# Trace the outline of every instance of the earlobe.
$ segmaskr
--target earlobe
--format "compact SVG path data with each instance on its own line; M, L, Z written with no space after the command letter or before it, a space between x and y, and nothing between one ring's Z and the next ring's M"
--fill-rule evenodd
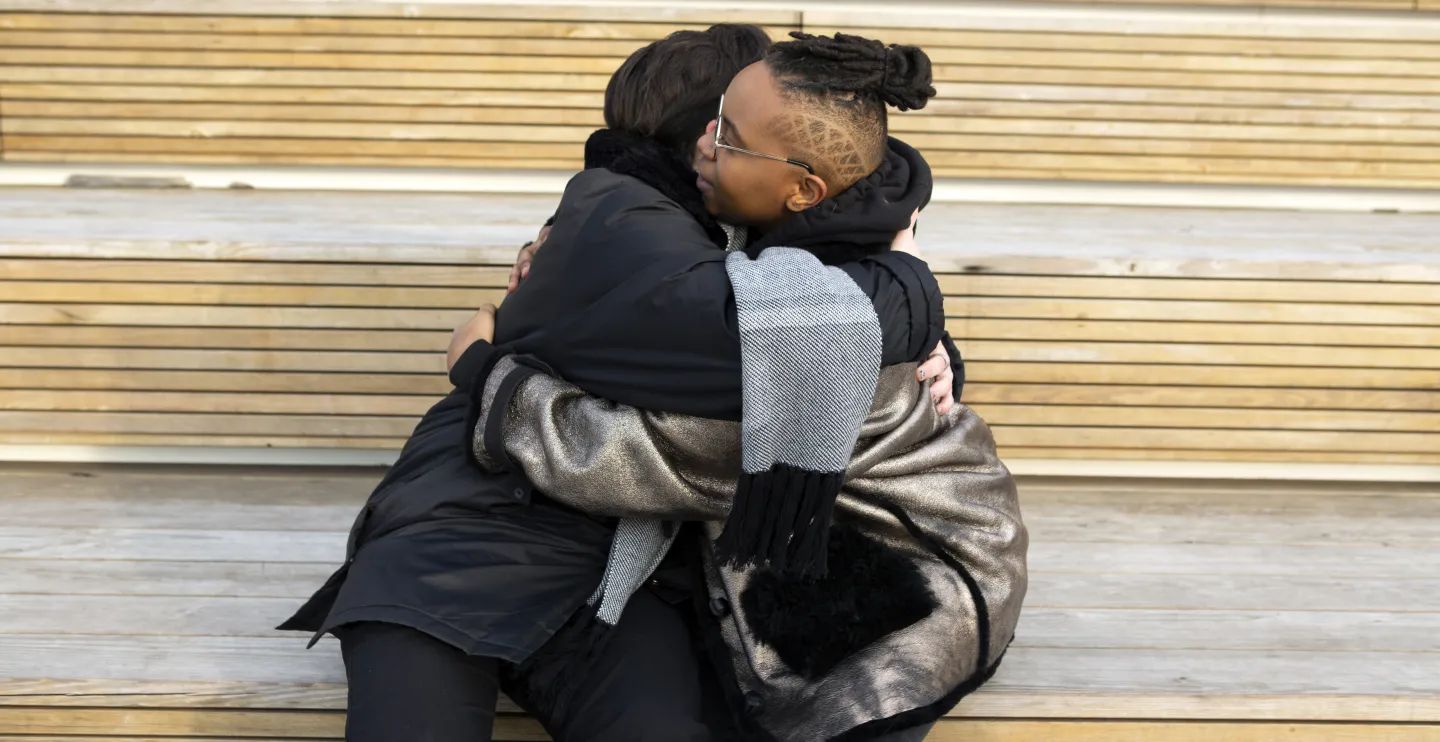
M798 187L792 195L787 204L792 211L799 212L815 206L824 200L828 194L828 187L824 180L817 176L807 174L800 182Z

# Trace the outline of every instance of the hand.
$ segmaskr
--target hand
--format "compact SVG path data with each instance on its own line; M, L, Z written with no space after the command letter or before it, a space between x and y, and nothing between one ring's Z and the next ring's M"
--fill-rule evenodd
M536 239L522 247L517 257L516 263L511 270L508 283L507 294L512 293L518 288L520 281L527 277L535 254L549 236L552 227L548 225L541 228Z
M918 220L919 208L912 215L910 226L898 232L892 243L891 251L906 253L920 258L919 249L915 239L915 226Z
M447 372L452 369L466 349L479 340L493 342L494 336L496 307L490 303L480 307L475 316L453 332L447 353Z
M954 376L949 357L942 343L937 346L930 356L917 370L917 378L922 382L930 381L930 395L938 413L942 415L946 414L955 406L954 389Z

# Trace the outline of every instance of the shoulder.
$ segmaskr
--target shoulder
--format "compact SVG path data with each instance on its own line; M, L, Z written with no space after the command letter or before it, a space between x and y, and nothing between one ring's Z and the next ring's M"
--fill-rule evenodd
M699 223L678 204L638 178L597 168L580 172L568 183L556 217L557 224L569 223L589 244L617 242L629 250L662 249L668 252L677 249L702 249L709 253L721 253Z

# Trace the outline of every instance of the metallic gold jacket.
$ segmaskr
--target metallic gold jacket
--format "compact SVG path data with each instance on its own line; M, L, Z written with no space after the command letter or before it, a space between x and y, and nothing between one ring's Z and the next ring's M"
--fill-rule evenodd
M812 591L815 603L849 591L862 593L840 609L857 613L840 621L823 620L831 606L816 605L814 617L760 615L777 600L774 576L718 566L705 549L706 587L748 715L775 739L799 741L867 738L866 730L903 720L906 727L930 722L987 679L1012 639L1027 584L1027 537L1012 476L998 458L989 427L963 404L941 417L909 364L884 368L837 506L836 523L845 523L921 577L931 599L914 623L885 626L886 615L861 615L887 605L885 580L875 584L866 563L848 570L844 560L830 560L834 587L779 586L780 590ZM486 468L518 467L546 495L594 515L704 521L709 543L720 531L741 467L740 423L639 410L595 398L574 386L507 358L495 366L483 389L474 439L475 458ZM794 667L798 649L787 644L786 626L811 632L824 625L853 634L849 650L818 672ZM826 639L798 634L792 640L808 645ZM865 625L880 627L865 637Z

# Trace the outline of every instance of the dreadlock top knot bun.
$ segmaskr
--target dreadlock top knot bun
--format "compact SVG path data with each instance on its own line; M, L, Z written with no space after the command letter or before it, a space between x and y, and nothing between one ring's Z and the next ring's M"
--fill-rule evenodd
M792 31L793 41L775 44L769 59L779 74L804 78L799 86L833 92L848 92L871 96L902 111L923 108L936 93L932 85L932 67L928 55L918 47L898 45L887 46L880 41L842 33L830 38Z
M901 111L923 109L930 98L937 94L932 84L932 70L930 58L923 50L914 46L892 45L886 49L884 64L885 68L883 83L877 91L883 101Z

